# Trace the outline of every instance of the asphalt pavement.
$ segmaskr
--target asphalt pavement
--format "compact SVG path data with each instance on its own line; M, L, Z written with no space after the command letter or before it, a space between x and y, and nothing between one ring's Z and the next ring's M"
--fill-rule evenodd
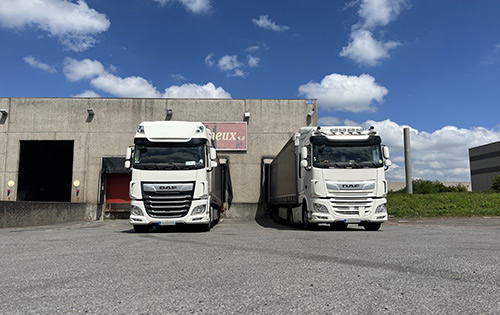
M325 227L307 231L266 220L224 220L207 234L187 228L175 228L143 234L135 234L127 221L77 222L44 227L0 229L0 314L182 314L187 313L234 314L500 314L500 217L490 218L414 220L392 220L375 233L356 226L345 231L332 231Z

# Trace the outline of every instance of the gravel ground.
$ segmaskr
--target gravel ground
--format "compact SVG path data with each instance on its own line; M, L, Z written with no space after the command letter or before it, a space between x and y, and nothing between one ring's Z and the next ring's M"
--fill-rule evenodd
M8 229L0 229L0 314L63 314L72 313L149 314L168 313L253 314L267 313L288 314L319 313L368 314L500 314L500 218L484 218L413 220L393 220L383 225L380 231L368 232L356 226L345 231L332 231L323 226L311 232L265 220L255 221L224 220L210 232L204 234L184 227L143 234L134 233L127 221L79 222L43 227Z

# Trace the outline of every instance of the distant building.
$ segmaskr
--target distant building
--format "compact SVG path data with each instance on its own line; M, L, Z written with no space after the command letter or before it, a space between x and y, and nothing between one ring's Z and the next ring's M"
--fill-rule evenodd
M469 149L469 155L471 176L472 190L475 191L480 191L489 190L492 184L491 181L492 177L500 174L500 141L472 148Z

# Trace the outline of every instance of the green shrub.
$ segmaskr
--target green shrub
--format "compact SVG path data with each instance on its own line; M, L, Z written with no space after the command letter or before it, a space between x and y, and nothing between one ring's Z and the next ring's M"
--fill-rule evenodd
M438 181L433 181L420 179L412 180L413 186L413 194L433 194L438 193L461 192L467 192L467 188L463 185L451 186L449 187ZM403 188L403 189L396 191L396 193L405 193L407 188Z
M495 175L497 176L492 177L491 181L492 183L492 188L495 192L500 193L500 175Z
M390 193L387 198L388 202L388 214L395 217L453 217L476 216L500 216L500 194L491 193L491 192L459 192L425 194L412 194Z

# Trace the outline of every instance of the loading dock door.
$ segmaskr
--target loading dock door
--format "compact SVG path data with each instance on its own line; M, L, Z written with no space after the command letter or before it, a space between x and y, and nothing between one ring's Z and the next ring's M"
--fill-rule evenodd
M18 185L18 200L23 201L47 201L70 202L71 200L73 157L73 141L30 141L20 141L20 155Z
M129 192L129 185L131 178L131 173L126 173L124 174L107 174L106 185L106 203L110 204L117 203L130 203Z
M101 192L99 198L99 204L105 203L106 217L118 219L124 219L129 217L130 208L129 185L131 178L131 174L129 170L124 167L125 157L102 157L101 182Z

